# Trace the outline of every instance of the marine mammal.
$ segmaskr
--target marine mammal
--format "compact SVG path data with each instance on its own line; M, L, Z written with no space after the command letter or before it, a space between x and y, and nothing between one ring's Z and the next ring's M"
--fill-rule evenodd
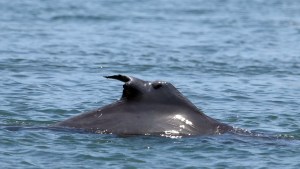
M171 83L163 81L145 81L134 77L122 75L114 75L112 76L106 76L106 78L118 80L124 82L123 89L123 93L120 99L113 103L92 111L81 114L61 122L56 123L54 127L65 127L85 130L97 133L123 135L149 135L172 136L186 136L201 135L220 134L231 130L234 128L218 121L206 115L176 89Z

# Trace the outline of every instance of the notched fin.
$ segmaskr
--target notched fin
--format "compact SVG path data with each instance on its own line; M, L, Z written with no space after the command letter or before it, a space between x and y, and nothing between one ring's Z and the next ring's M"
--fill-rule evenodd
M124 82L125 82L125 83L130 81L132 79L130 77L122 75L118 74L120 75L105 76L104 75L105 78L114 79Z
M115 79L121 81L125 83L123 86L123 93L121 99L132 100L136 98L141 95L141 92L139 86L143 85L144 81L141 80L134 77L133 77L122 75L118 74L120 75L104 76L105 77L111 79Z
M136 88L132 86L127 83L128 82L132 80L134 80L128 76L122 75L118 74L120 75L104 76L105 78L114 79L121 81L125 83L123 86L123 93L121 99L125 99L130 100L136 97L139 93L139 92Z

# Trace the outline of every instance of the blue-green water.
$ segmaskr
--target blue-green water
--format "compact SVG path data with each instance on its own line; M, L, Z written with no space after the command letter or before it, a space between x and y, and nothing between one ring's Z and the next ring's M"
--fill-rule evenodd
M175 0L140 1L126 0L99 1L69 0L56 1L37 0L0 0L0 142L0 168L168 168L300 168L300 30L300 1L292 0L252 0L213 0L209 1ZM111 135L104 135L45 130L26 130L12 131L4 129L5 126L46 126L78 114L110 103L120 98L122 89L121 83L101 77L119 73L136 76L146 80L163 80L171 82L188 98L208 115L232 126L278 136L282 139L232 135L228 134L211 136L175 139L155 137L134 137L124 138Z

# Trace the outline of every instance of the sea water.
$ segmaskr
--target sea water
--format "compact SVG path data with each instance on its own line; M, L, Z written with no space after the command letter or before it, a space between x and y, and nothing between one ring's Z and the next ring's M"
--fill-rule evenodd
M52 168L214 168L300 168L300 1L292 0L249 0L139 0L75 0L0 0L0 168ZM46 126L118 100L122 92L122 83L112 80L107 80L102 76L115 74L131 75L146 80L162 80L170 82L207 115L235 127L274 136L270 138L230 134L184 138L171 138L142 136L130 137L46 130L7 130L6 127Z

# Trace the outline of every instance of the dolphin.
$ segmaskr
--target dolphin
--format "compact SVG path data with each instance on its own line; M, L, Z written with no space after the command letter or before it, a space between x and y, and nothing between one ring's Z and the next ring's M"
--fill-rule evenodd
M53 127L62 127L78 129L90 132L103 134L128 135L150 135L171 137L176 136L194 136L220 134L227 132L232 131L233 127L218 121L206 115L176 89L171 83L163 81L145 81L132 76L120 75L105 76L105 78L118 80L124 83L122 96L118 101L92 111L84 113L57 123Z

